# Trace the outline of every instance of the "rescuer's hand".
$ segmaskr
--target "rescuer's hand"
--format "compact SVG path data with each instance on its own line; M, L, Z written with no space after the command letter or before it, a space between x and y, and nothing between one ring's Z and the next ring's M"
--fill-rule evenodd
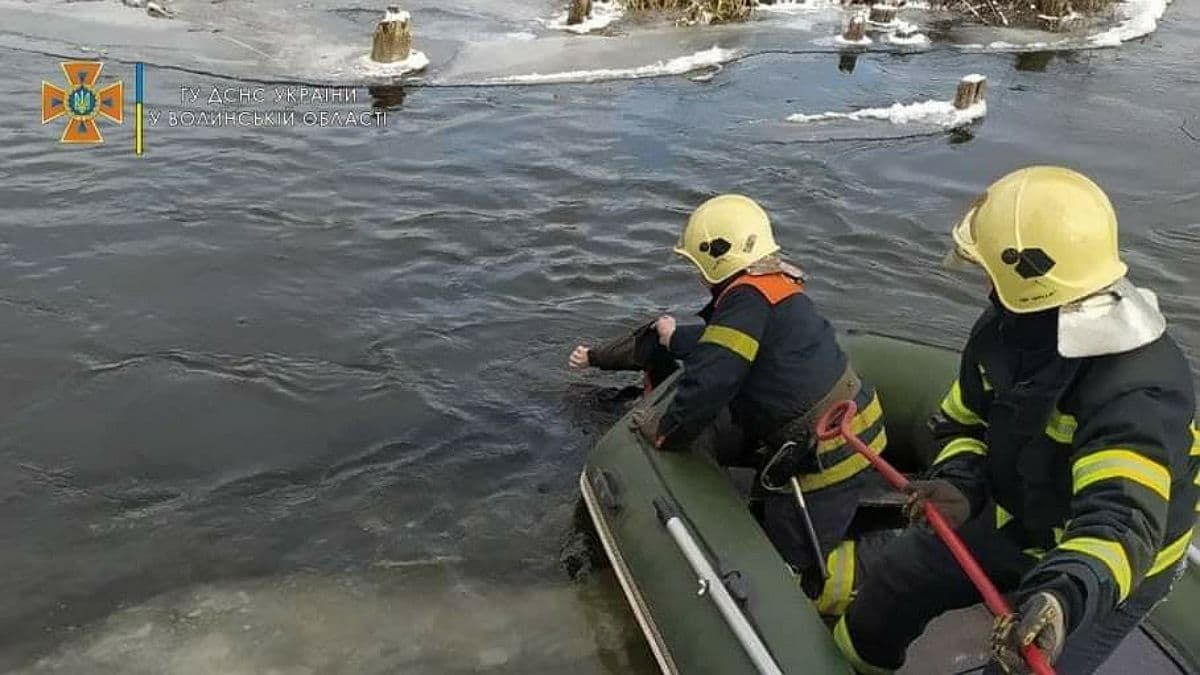
M949 481L938 479L910 481L905 490L907 499L903 510L911 525L926 525L925 503L933 504L947 521L951 528L956 529L970 518L970 504L965 495Z
M655 322L654 327L658 335L659 343L666 348L670 348L670 341L676 329L676 322L674 318L669 315L664 315Z
M1062 604L1056 595L1050 592L1042 591L1033 595L1022 604L1018 612L1006 617L998 617L995 621L991 642L993 657L1006 673L1023 674L1032 672L1021 655L1023 645L1036 644L1051 665L1061 654L1066 632L1065 628L1066 622Z
M589 348L585 345L577 345L568 358L569 366L576 369L583 369L590 366L590 361Z

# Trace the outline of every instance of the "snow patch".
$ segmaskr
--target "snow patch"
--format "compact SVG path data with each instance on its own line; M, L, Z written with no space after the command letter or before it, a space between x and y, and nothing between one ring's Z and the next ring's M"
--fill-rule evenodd
M1052 41L1017 44L1004 41L997 41L987 44L973 44L961 45L961 49L976 51L1007 51L1016 52L1074 48L1096 48L1115 47L1124 42L1136 39L1153 33L1171 0L1127 0L1117 5L1117 13L1121 20L1115 26L1096 34L1088 36L1081 42L1066 38Z
M717 66L732 59L737 54L736 50L722 48L715 46L709 49L700 51L693 54L642 66L627 68L572 71L556 73L536 73L503 77L486 80L485 84L547 84L602 81L602 80L647 78L668 75L679 75L700 69Z
M569 11L564 11L553 19L537 19L548 28L580 34L585 34L605 28L624 16L624 10L619 2L614 1L606 3L593 3L592 15L579 24L567 25Z
M926 101L910 104L897 103L887 108L867 108L847 113L835 112L828 112L817 114L793 114L786 119L790 122L799 123L809 123L842 120L856 121L879 120L898 125L919 124L951 129L963 126L984 116L987 110L986 102L981 102L962 110L956 109L952 103L944 101Z
M383 22L391 22L398 21L405 22L409 21L411 17L408 11L397 9L394 12L392 7L390 7L386 10Z
M855 41L845 39L843 36L839 35L834 38L833 42L838 45L847 46L867 46L873 44L872 38L865 36L859 40Z
M366 78L380 78L395 77L425 69L429 64L429 60L423 52L414 49L409 52L408 58L400 61L388 63L382 63L371 60L368 56L364 56L359 59L356 70L358 74Z
M902 35L898 33L891 33L886 36L886 42L893 45L914 46L926 45L930 44L930 39L923 33L918 32L908 35Z
M890 44L899 45L926 45L930 43L929 38L919 31L919 27L911 22L901 21L898 20L894 29L884 36L884 41Z
M1118 11L1123 20L1111 29L1088 38L1088 44L1097 47L1109 47L1150 34L1156 30L1158 21L1163 15L1172 0L1129 0L1118 5Z

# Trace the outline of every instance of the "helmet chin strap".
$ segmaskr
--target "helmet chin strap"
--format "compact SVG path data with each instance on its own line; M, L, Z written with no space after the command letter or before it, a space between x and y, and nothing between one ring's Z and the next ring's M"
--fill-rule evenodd
M1058 352L1066 358L1081 358L1128 352L1154 342L1165 332L1166 322L1159 308L1156 295L1151 290L1138 288L1124 277L1102 291L1062 307L1058 311Z

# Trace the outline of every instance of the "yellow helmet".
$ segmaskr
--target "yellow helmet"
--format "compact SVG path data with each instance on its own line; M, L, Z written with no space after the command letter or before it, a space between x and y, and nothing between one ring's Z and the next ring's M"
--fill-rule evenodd
M1087 177L1068 168L1036 166L1013 171L991 185L952 232L957 254L984 267L1002 304L1015 313L1028 313L1062 306L1101 291L1126 275L1127 267L1119 258L1117 217L1106 194Z
M769 216L755 201L742 195L726 194L707 200L692 213L674 251L694 263L708 283L717 284L745 269L755 262L780 250L772 234Z

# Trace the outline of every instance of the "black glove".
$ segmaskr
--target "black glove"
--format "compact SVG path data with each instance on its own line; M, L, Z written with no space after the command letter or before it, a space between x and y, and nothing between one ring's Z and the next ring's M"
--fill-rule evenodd
M950 482L942 479L911 481L905 489L907 499L903 510L910 523L915 526L926 525L925 503L932 503L944 517L952 528L956 529L970 518L970 503L966 496Z
M991 640L992 656L1006 673L1023 674L1032 672L1024 660L1021 651L1022 645L1035 644L1052 665L1061 654L1066 635L1066 616L1062 603L1056 594L1043 590L1029 597L1013 615L996 618Z

